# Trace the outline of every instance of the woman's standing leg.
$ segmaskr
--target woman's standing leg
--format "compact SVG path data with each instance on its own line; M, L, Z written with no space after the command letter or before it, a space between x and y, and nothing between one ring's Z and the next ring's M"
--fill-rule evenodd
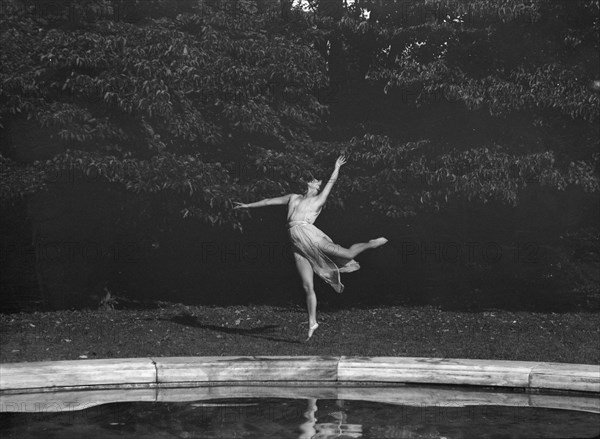
M313 284L314 274L312 268L308 260L298 253L296 251L294 254L296 265L302 281L302 285L306 295L306 301L309 320L308 341L318 326L316 319L317 298L314 289L314 282Z

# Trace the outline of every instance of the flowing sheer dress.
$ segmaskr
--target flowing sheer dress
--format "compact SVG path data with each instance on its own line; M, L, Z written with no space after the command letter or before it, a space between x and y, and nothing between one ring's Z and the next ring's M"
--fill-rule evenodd
M308 260L314 272L333 288L336 292L341 293L344 287L340 279L340 273L347 272L352 272L358 270L360 266L358 262L352 259L342 258L330 256L326 255L327 248L335 248L337 245L323 232L315 226L313 224L320 212L321 211L307 213L304 220L292 221L288 222L288 230L294 251Z

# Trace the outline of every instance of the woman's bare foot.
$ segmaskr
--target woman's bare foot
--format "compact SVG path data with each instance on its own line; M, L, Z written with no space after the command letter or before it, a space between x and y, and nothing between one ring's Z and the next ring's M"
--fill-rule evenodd
M370 240L369 242L372 246L372 248L376 248L383 245L389 241L386 238L382 237L379 238Z
M308 336L306 340L304 341L308 341L312 336L315 330L319 327L318 323L313 324L315 325L310 325L309 327Z

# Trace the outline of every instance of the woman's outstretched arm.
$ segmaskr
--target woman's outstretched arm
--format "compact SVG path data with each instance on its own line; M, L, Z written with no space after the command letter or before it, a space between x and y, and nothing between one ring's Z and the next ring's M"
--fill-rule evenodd
M336 161L334 171L333 171L329 180L322 191L317 197L317 202L320 204L324 204L334 184L337 179L339 174L339 170L344 163L345 165L347 158L341 154Z
M233 209L246 208L261 207L275 205L284 205L288 203L292 194L290 194L279 197L271 198L264 199L256 202L245 204L246 203L235 202L236 206Z

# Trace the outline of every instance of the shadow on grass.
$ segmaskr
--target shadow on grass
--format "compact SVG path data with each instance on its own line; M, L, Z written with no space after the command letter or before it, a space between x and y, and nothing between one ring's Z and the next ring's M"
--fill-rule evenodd
M295 344L300 344L300 341L288 338L275 337L271 335L278 326L279 325L267 325L255 328L232 328L210 324L205 324L199 321L196 316L188 315L178 315L168 319L163 319L182 325L212 330L228 334L234 334L273 341L290 343Z

